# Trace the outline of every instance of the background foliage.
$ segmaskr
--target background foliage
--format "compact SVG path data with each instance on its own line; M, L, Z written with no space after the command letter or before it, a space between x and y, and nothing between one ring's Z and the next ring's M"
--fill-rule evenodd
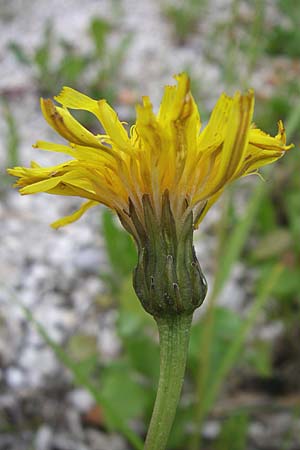
M254 398L264 395L287 395L300 389L299 381L295 374L299 373L300 299L300 161L298 152L294 151L273 168L262 172L266 182L257 181L229 189L222 204L219 223L210 231L217 243L211 256L214 269L206 308L195 321L192 332L185 387L170 441L170 449L196 449L241 450L250 448L248 432L251 421L260 406L254 401L251 405L230 401L232 393L238 398L243 387L251 385ZM74 382L84 386L93 396L103 418L97 425L123 434L133 448L142 448L141 437L149 420L155 396L159 362L158 342L153 321L141 308L131 286L131 274L137 256L133 241L121 228L113 215L106 210L99 218L99 231L103 236L109 265L106 272L98 273L106 287L101 304L110 309L115 309L117 315L116 328L121 347L119 358L107 362L100 359L96 349L80 332L72 336L64 348L56 344L27 308L20 305L29 322L35 327L60 360L72 373ZM254 73L263 64L282 58L288 58L284 67L274 74L272 96L258 95L255 119L260 128L276 134L274 125L280 117L286 123L288 139L298 145L300 120L299 77L294 74L293 67L299 65L300 49L299 7L296 1L278 1L279 14L286 19L271 27L267 19L267 3L261 0L247 4L250 11L246 19L242 13L241 2L232 0L226 19L207 30L203 50L208 59L220 68L224 89L249 88ZM91 50L84 52L73 43L61 38L53 23L47 22L39 45L30 53L20 40L9 43L9 51L18 60L20 71L24 67L31 68L37 95L52 96L66 83L96 98L106 98L114 105L120 103L120 86L122 82L122 64L134 40L132 32L121 35L117 46L111 47L110 34L116 30L117 22L99 16L93 18L87 31ZM175 47L190 46L198 33L203 33L208 6L206 1L189 0L185 2L162 2L160 11L172 33ZM245 281L250 292L248 305L236 309L219 303L237 262L242 263L252 275ZM2 111L6 126L7 165L17 165L21 157L18 128L10 107L10 97L4 94L2 101ZM278 323L283 323L283 332L277 342L265 340L255 332L260 323ZM205 423L211 417L217 417L221 428L213 441L205 433ZM192 80L197 101L208 97L196 75ZM2 197L7 193L7 178L3 176L1 183ZM93 130L94 124L88 115L83 115L86 126ZM289 436L282 436L282 448L288 448ZM222 42L223 55L213 51ZM241 197L245 205L242 212L239 206ZM209 114L208 107L202 114L205 119ZM0 432L4 432L5 423L0 425ZM189 67L192 77L195 68ZM292 70L286 75L287 67ZM55 57L57 50L61 56Z

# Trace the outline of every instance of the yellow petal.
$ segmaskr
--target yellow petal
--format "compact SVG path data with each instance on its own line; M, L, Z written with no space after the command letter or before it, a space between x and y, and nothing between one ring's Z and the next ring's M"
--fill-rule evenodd
M128 150L129 140L128 135L123 125L119 120L115 111L109 106L105 100L95 100L73 89L66 87L64 87L59 95L55 99L65 107L73 109L79 109L89 111L95 115L101 123L105 131L111 140L124 150Z
M166 86L163 97L161 103L158 115L158 120L163 126L167 123L174 121L181 118L182 119L188 115L189 113L190 80L186 73L181 74L176 76L175 77L179 85Z
M274 137L271 136L259 129L255 128L250 129L249 136L249 143L259 148L266 150L272 150L279 151L277 150L285 151L290 149L294 147L293 145L286 146L286 140L285 131L283 126L282 121L279 121L278 126L278 134Z
M61 177L55 177L42 180L29 185L24 187L20 189L20 193L24 195L31 194L33 194L41 192L46 192L55 187L62 181L63 177L64 176L59 176Z
M73 109L85 110L91 112L96 115L98 114L98 105L97 101L78 91L69 87L63 87L63 88L59 95L54 97L55 100L60 103L65 107Z
M198 145L200 150L207 148L212 147L213 143L216 142L221 143L224 139L232 106L233 99L229 97L223 93L218 100L213 110L207 125L201 133L199 137Z
M33 146L33 147L41 150L54 152L63 153L70 156L75 157L76 157L76 153L71 147L61 144L54 143L45 141L37 141Z
M50 151L54 152L63 153L72 157L78 160L93 161L102 164L108 163L109 164L115 164L119 157L112 149L108 148L103 149L99 150L92 147L82 146L74 144L70 147L68 146L45 141L37 141L32 147L45 151Z
M226 185L235 179L257 171L262 166L278 159L292 146L286 145L286 137L283 125L280 121L278 135L272 137L251 125L254 103L253 92L243 95L238 93L232 98L222 94L213 111L207 125L202 132L198 109L190 91L190 81L185 73L175 77L178 85L166 86L158 114L154 114L149 97L144 97L142 104L137 106L136 124L130 129L130 137L114 110L103 100L95 100L71 88L65 87L55 99L63 106L55 106L51 100L41 100L41 106L46 119L55 130L68 141L68 145L38 141L34 147L65 154L73 159L56 166L44 168L35 163L29 168L16 167L7 172L18 177L16 184L23 194L40 192L85 198L90 202L99 202L117 211L119 215L125 214L124 223L131 220L129 204L133 202L139 221L144 222L143 195L148 194L157 218L161 218L162 200L165 190L170 191L170 205L175 219L180 225L183 215L192 210L197 223L202 220L208 210L221 194ZM85 110L94 114L99 120L106 134L95 135L82 126L70 113L68 108ZM68 223L81 214L81 210L70 217L57 223Z
M224 143L220 153L218 164L215 165L209 177L210 178L202 194L204 196L213 195L217 192L233 179L236 173L238 173L242 166L247 148L249 132L253 113L254 103L253 91L249 91L248 95L242 95L238 92L235 94L228 119L228 123L226 129L226 133L224 137Z
M49 125L63 137L70 142L81 145L87 145L92 147L101 148L103 147L98 138L90 132L77 121L69 112L66 108L56 107L53 102L49 99L41 99L41 108L44 116Z
M64 217L56 221L51 224L51 227L57 229L64 226L74 222L78 220L88 209L95 206L99 204L98 202L94 201L88 201L83 203L79 209L72 214Z
M240 176L254 172L259 168L275 161L284 155L284 153L294 147L293 144L287 146L286 141L285 130L282 121L278 121L278 134L274 137L273 137L262 131L256 128L250 129L249 136L249 141L243 165L242 166L239 175Z
M247 148L249 132L253 114L254 106L254 94L252 90L246 95L240 95L238 92L234 97L232 110L229 119L229 124L224 143L221 155L221 162L219 170L221 175L223 171L225 178L231 179L241 166L242 165ZM222 179L222 175L219 177Z
M149 97L143 97L143 105L136 105L136 124L135 129L137 137L140 139L140 143L144 154L140 157L147 158L149 162L152 156L156 157L161 151L161 139L159 127L157 122L156 117L153 112L152 105L150 101Z

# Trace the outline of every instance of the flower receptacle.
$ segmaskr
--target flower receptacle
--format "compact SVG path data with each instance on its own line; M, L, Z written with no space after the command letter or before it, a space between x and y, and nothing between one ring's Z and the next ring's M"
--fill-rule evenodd
M145 310L155 317L161 317L167 315L192 314L195 309L201 305L204 300L207 290L207 284L196 256L193 244L193 217L191 211L180 226L176 225L171 209L167 190L163 196L161 218L157 218L148 195L143 195L144 224L139 220L132 207L130 212L132 221L135 227L139 232L138 253L138 262L133 275L133 283L135 291Z

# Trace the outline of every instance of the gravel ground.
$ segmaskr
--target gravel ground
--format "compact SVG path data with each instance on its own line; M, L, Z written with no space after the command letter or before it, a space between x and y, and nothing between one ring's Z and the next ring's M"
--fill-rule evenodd
M94 450L125 450L126 446L121 438L93 429L83 429L79 415L92 407L92 399L81 389L70 390L70 376L58 363L51 350L45 346L38 335L25 319L20 303L28 307L56 341L62 343L77 330L93 337L100 353L108 358L118 354L119 343L114 331L114 311L101 312L94 301L104 289L98 273L106 269L107 263L99 228L101 208L92 210L78 222L64 229L57 231L50 229L49 223L75 209L80 202L69 198L47 198L43 195L20 198L17 192L11 190L0 197L0 416L10 417L15 424L27 424L17 436L9 431L0 435L0 450ZM57 139L43 120L39 109L33 69L20 66L7 48L9 41L21 41L31 53L39 42L47 19L52 19L59 35L73 41L83 50L90 48L86 32L91 16L100 15L115 21L115 9L118 2L103 0L51 0L0 0L0 92L7 94L16 120L21 141L21 162L27 165L29 160L36 159L42 164L51 164L61 160L54 155L33 150L31 146L37 139ZM189 67L194 78L201 81L200 89L206 108L210 108L224 87L218 61L212 62L204 54L208 44L200 38L216 22L225 19L230 1L215 0L210 3L205 22L199 24L200 33L194 35L187 46L177 46L174 42L171 26L162 16L159 1L140 2L136 0L124 0L121 4L123 12L116 31L111 35L111 45L117 45L120 33L134 32L134 38L122 69L121 83L125 86L135 85L136 95L149 94L157 107L163 84L170 83L171 75ZM218 219L220 212L216 207L209 214L201 231L202 236L197 235L197 250L209 281L212 270L210 255L215 245L209 231ZM242 306L247 294L240 284L245 277L245 269L240 263L236 268L223 296L225 303L233 307ZM267 81L271 69L260 67L252 81L253 86L267 92L270 87ZM6 126L0 115L0 166L5 167ZM41 414L42 422L36 433L31 432L27 421L37 410ZM277 17L269 1L268 12L270 21L276 21ZM251 432L257 435L261 431L259 423ZM216 56L222 52L222 47L213 49ZM246 3L242 12L247 15Z

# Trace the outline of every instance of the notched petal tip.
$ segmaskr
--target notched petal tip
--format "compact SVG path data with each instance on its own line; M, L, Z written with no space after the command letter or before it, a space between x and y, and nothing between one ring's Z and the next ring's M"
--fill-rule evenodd
M283 150L286 151L290 150L290 149L294 148L294 144L292 144L286 145L286 131L282 120L279 120L277 124L278 126L278 132L276 136L275 135L275 139L279 140L283 147Z
M190 87L190 78L186 72L182 72L178 74L176 74L172 77L179 83L184 83L189 89Z
M161 125L165 127L177 121L182 121L183 122L191 116L196 113L200 121L198 109L190 91L190 80L187 74L185 72L174 76L177 82L177 85L165 86L164 92L157 118Z
M70 87L64 86L58 95L54 97L55 100L66 108L86 110L92 112L94 115L97 111L97 100L93 99L86 95Z
M62 104L64 103L60 100L64 100L62 99L67 95L67 91L70 89L72 90L72 89L67 87L68 86L63 86L58 95L54 96L54 98L58 103Z

